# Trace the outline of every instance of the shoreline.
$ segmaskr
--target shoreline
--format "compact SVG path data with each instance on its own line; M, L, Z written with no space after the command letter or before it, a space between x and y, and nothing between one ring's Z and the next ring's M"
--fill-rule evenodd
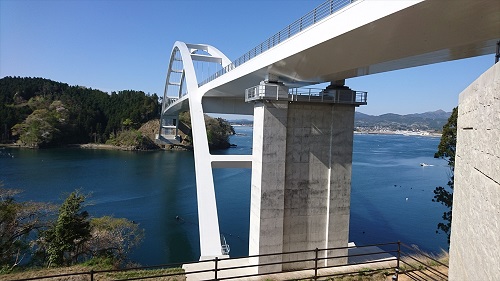
M443 133L436 133L424 131L420 132L406 131L354 131L354 134L376 135L401 135L406 136L427 137L441 137Z
M154 149L138 149L132 146L128 147L117 146L106 144L88 143L86 144L72 144L43 148L41 149L66 148L71 148L93 150L105 150L128 151L141 152L154 151L158 151L162 150L164 151L168 151L172 150L179 151L189 150L187 147L176 146L168 148L161 148L161 147ZM39 149L41 148L36 148L25 146L18 144L4 144L0 143L0 148L12 148L35 149Z
M66 147L73 147L81 149L105 150L109 150L130 151L138 152L159 151L185 151L190 150L184 146L175 145L162 147L160 145L158 148L152 149L138 149L132 146L128 147L121 146L117 146L106 144L89 143L85 144L79 144L69 145Z
M156 151L160 150L169 151L185 151L190 150L189 147L176 145L165 145L165 147L161 147L154 149L137 149L134 147L125 147L106 144L92 143L88 143L84 144L69 144L60 146L50 147L47 148L61 148L65 147L70 148L86 149L99 150L108 150L131 151ZM443 135L440 133L423 132L401 131L354 131L353 134L366 135L400 135L405 136L428 137L440 137ZM29 147L14 143L0 143L0 148L16 148L39 149L37 148Z

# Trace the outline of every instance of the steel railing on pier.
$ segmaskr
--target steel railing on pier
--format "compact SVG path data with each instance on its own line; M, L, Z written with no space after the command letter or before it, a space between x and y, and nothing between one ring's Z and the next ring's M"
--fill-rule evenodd
M354 91L347 88L343 89L333 90L332 89L328 90L315 88L295 88L288 90L284 90L282 85L276 84L268 84L264 85L259 85L246 89L245 94L245 101L247 102L259 100L285 100L295 102L307 102L326 103L347 104L359 106L359 105L367 105L367 92L363 91Z

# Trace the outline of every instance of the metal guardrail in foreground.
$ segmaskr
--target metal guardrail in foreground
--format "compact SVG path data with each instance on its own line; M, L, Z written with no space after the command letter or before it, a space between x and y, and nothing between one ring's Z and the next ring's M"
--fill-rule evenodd
M84 272L71 273L20 279L4 279L21 281L50 279L67 280L67 277L76 276L87 277L89 281L101 280L104 274L107 280L151 280L169 277L177 278L202 273L212 275L207 280L237 280L241 278L262 276L266 275L300 272L305 276L300 278L317 280L321 278L359 274L366 274L388 270L394 270L393 280L397 281L399 275L404 274L414 280L431 280L436 281L447 280L447 274L429 265L430 262L435 266L443 267L447 269L447 265L437 260L433 257L421 251L415 246L411 247L401 242L386 243L349 247L344 247L287 252L235 258L221 259L217 258L209 260L194 262L169 264L153 266L111 270L92 270ZM302 264L299 269L289 270L268 271L258 274L233 275L222 277L224 271L258 267L262 268L268 266L284 265L287 264ZM222 262L256 258L267 258L277 257L282 261L245 265L241 266L221 267ZM111 274L122 273L128 273L140 270L142 275L146 275L147 270L160 270L172 270L176 272L164 273L155 271L150 275L144 276L112 279ZM325 252L330 253L338 250L361 249L369 247L377 247L375 251L361 251L355 254L325 256ZM209 269L182 272L180 268L183 265L199 265L206 264L210 265ZM394 259L376 260L362 260L362 256L380 255L391 255ZM325 265L325 261L331 261L337 259L349 259L349 264ZM346 266L357 265L358 270L335 272L327 269L343 269ZM394 266L379 267L381 262L394 261ZM302 259L292 259L293 255L307 257ZM372 269L368 266L378 264L379 266ZM290 260L283 261L283 257L289 257ZM361 258L361 261L355 262L356 258ZM385 251L378 247L386 248ZM360 266L365 266L359 271ZM4 278L9 276L3 274ZM422 261L425 257L426 261Z
M419 281L429 281L427 280L437 281L448 280L448 266L434 257L427 254L421 251L414 245L411 247L403 243L400 243L400 248L398 251L398 263L397 268L400 274L404 274L412 280ZM446 273L435 268L440 266L446 268ZM408 268L401 271L401 264ZM429 267L428 263L432 263L434 265ZM427 263L424 261L427 260Z
M203 81L199 83L199 87L230 71L257 56L263 53L307 28L346 6L356 1L357 0L328 0L316 8L283 29L266 40L243 55L235 60L230 64L221 69Z

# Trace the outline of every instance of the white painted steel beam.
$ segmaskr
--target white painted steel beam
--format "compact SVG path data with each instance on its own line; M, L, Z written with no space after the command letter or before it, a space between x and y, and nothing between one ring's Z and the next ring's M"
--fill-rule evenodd
M191 120L194 155L198 209L201 259L217 257L222 256L219 227L216 203L210 155L204 119L204 114L202 104L202 93L198 88L198 84L190 50L186 44L182 42L176 42L174 46L173 55L177 50L181 54L185 75L186 85L189 95L189 99L185 98L183 100L188 102Z
M189 48L191 50L202 50L206 52L208 51L209 46L205 44L198 44L186 43L187 48Z
M212 163L209 149L204 117L204 113L202 103L202 99L204 92L198 88L198 83L194 67L193 60L199 60L224 64L230 64L229 59L217 49L209 45L197 44L188 44L178 41L174 45L171 55L170 63L165 86L164 100L168 99L168 86L173 85L182 88L184 82L189 94L181 97L181 89L179 89L179 99L167 108L162 110L163 116L170 108L170 112L177 113L184 110L189 110L191 118L192 133L195 164L195 168L199 225L201 259L206 259L222 256L219 227L212 170ZM241 166L248 166L249 160L243 157L239 158L230 157L223 159L216 157L214 159L215 166L228 166L228 163ZM179 82L169 82L171 72L178 73L182 73ZM172 68L172 62L178 60L178 53L182 62L183 70ZM205 55L192 54L197 50L201 50L209 54Z
M252 155L211 155L212 167L215 168L251 168L252 166Z
M191 56L192 60L197 61L203 61L208 62L217 63L221 64L222 63L222 59L217 57L210 56L204 55L192 54Z

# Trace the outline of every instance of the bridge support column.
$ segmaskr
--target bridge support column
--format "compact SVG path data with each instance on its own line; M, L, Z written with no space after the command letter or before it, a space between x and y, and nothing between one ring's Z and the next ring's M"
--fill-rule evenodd
M253 156L249 255L308 250L319 248L346 247L348 243L353 134L354 120L354 106L322 103L296 103L263 101L255 104ZM309 255L299 254L259 258L258 264L272 262L289 261L315 257L313 252ZM305 263L292 263L281 266L259 267L259 273L310 266ZM347 263L347 257L324 261L329 265ZM346 249L321 254L331 256L347 255Z
M255 103L254 110L253 143L253 152L251 190L250 225L249 246L249 255L276 253L282 252L283 238L284 203L285 181L286 143L288 101L264 101ZM259 264L275 262L281 262L281 256L270 256L257 258L254 262ZM278 265L259 267L259 272L266 272L281 271L282 267L279 263Z
M354 115L354 106L333 104L315 103L293 103L289 105L288 116L286 171L285 191L284 234L283 251L288 252L322 248L347 247L349 235L350 202ZM347 254L347 249L319 253L323 257L342 256ZM348 263L346 258L324 260L325 265L335 265ZM294 260L315 257L312 252L309 256L289 256L288 260ZM297 267L297 264L287 264L283 269ZM307 263L301 266L309 266Z

